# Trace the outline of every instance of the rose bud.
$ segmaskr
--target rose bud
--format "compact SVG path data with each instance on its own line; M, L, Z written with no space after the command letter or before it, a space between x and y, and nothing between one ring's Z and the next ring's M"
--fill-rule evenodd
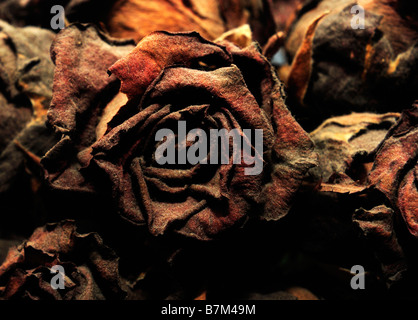
M303 117L302 123L310 126L332 115L339 115L351 112L377 112L402 111L414 102L418 80L417 72L418 50L417 42L418 36L416 14L417 2L402 0L384 0L358 1L358 5L352 1L325 0L321 1L308 1L300 11L297 17L289 28L284 46L292 64L281 68L280 75L288 87L289 105Z
M10 249L7 258L0 267L0 299L59 300L89 300L122 299L127 295L123 289L119 273L118 258L112 249L104 245L99 235L95 233L79 234L76 230L75 222L68 220L52 224L36 229L31 237L21 245Z
M140 42L134 50L110 67L105 62L109 54L99 50L104 57L84 67L85 81L96 82L94 77L103 77L106 68L121 81L121 91L103 110L92 105L98 102L91 98L93 88L79 96L73 91L69 81L62 81L59 87L54 85L54 96L50 116L52 123L59 124L58 129L69 132L60 143L49 152L43 160L49 181L53 187L71 191L110 193L121 215L134 224L147 224L151 233L155 236L173 232L201 240L209 240L232 228L241 226L250 218L278 220L287 214L293 198L305 174L316 162L312 141L291 115L284 104L282 87L270 64L260 53L256 44L242 49L225 40L222 45L205 40L197 33L184 33L154 32ZM238 148L233 152L222 142L217 149L203 140L210 130L235 132L242 143L242 149ZM158 152L171 143L167 138L174 138L177 142L167 149L175 160L165 164L159 163L165 152ZM56 81L73 71L59 62L57 53ZM67 112L66 102L82 98L82 105ZM80 134L86 127L91 134L95 129L95 139L89 134ZM84 111L89 109L101 112L102 117ZM53 51L62 52L57 44L61 41L59 36ZM104 85L97 94L109 94ZM187 152L200 159L190 161ZM89 45L93 58L96 47ZM79 124L80 114L85 114L84 121ZM125 93L129 101L123 104ZM72 48L67 47L63 52L70 52ZM164 137L166 131L174 133ZM63 39L67 44L76 43Z

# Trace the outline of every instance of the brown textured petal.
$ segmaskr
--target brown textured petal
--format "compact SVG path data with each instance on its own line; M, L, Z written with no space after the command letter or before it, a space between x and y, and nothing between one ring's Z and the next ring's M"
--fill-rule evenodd
M264 191L266 195L266 201L265 210L263 217L267 220L278 220L287 214L293 203L295 194L299 188L306 173L309 169L317 165L317 154L313 152L314 146L313 142L299 124L295 120L284 103L282 89L278 80L274 77L274 84L271 90L271 95L272 99L271 106L271 115L276 138L273 148L274 152L273 156L278 160L273 165L272 182L266 184Z
M117 59L129 53L134 47L132 41L112 39L92 25L84 24L73 24L59 33L52 44L51 53L53 60L56 65L54 78L53 97L48 114L48 123L60 132L65 133L61 142L48 152L42 161L43 165L47 170L47 178L56 189L76 189L80 191L91 191L91 187L84 182L84 178L79 173L80 166L74 159L77 153L95 141L98 133L103 134L95 128L99 125L103 126L108 124L100 124L102 114L107 103L111 101L117 93L120 83L116 77L108 75L107 70ZM62 168L68 169L63 173Z
M206 40L197 33L174 34L166 32L154 32L140 42L134 50L127 56L119 60L109 69L111 73L117 76L122 81L121 92L126 93L129 98L143 94L146 89L165 67L180 65L197 68L213 67L221 67L230 64L232 59L225 49Z
M393 126L401 114L395 113L381 114L363 113L353 113L349 115L330 118L320 125L316 130L311 133L311 136L316 145L316 150L319 155L319 166L310 171L316 176L317 181L321 179L325 183L331 182L329 180L335 179L335 175L346 175L348 179L344 183L354 184L357 183L357 187L365 186L368 173L371 168L372 157L375 150L384 139L391 126Z
M308 88L310 77L311 77L312 67L311 57L313 52L312 44L315 33L316 28L321 19L328 14L328 12L321 15L314 20L308 28L302 43L295 56L293 59L291 67L289 74L285 79L289 88L289 94L296 98L299 104L304 105L303 101L305 97L306 92Z
M241 48L244 48L251 45L253 41L252 32L250 26L246 24L242 26L228 31L223 34L215 40L213 41L216 43L220 43L225 40L232 43Z
M53 90L54 94L48 114L48 122L58 130L64 133L73 133L76 128L76 119L94 115L98 106L105 104L117 93L118 85L117 77L107 75L107 70L116 60L129 53L133 48L133 42L113 39L103 33L93 26L85 24L74 24L60 32L53 42L51 49L51 56L56 66L55 70Z

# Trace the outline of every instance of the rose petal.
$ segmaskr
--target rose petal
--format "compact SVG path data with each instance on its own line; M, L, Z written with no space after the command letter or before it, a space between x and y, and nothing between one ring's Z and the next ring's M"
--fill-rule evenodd
M133 42L127 40L123 41L110 38L92 25L80 24L74 24L60 32L55 39L51 48L51 56L56 66L55 70L53 90L54 94L48 114L48 122L61 132L73 134L76 127L76 119L85 117L94 114L95 109L109 101L117 93L118 82L116 77L109 77L107 70L116 60L129 53L133 48Z
M166 32L154 32L140 42L134 50L128 55L118 61L109 69L111 73L116 75L122 82L121 91L131 98L142 95L146 89L164 68L177 65L198 68L213 67L222 67L230 64L232 60L228 52L222 47L203 39L199 34L194 32L181 34L174 34Z

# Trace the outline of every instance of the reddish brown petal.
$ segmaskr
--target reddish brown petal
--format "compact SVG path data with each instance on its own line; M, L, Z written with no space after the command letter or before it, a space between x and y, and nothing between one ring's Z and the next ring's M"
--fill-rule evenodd
M199 34L194 32L181 34L174 34L166 32L154 32L140 42L134 50L128 55L115 63L109 70L119 78L122 82L121 91L129 96L129 98L142 95L146 89L165 67L180 65L195 68L213 68L225 66L231 64L231 58L227 51L222 47L203 39Z
M316 28L318 24L321 20L327 13L325 13L314 20L311 25L309 25L302 43L295 56L293 59L290 71L288 76L285 80L289 89L289 94L293 97L297 99L299 104L304 105L303 101L305 97L306 92L308 88L309 82L311 75L312 62L311 61L312 52L313 40L315 33Z
M97 134L101 134L107 123L102 123L105 119L100 120L103 112L107 113L106 104L112 100L117 93L120 84L116 76L109 76L107 70L119 58L127 54L134 48L134 42L112 39L92 25L84 24L74 24L63 30L57 35L51 48L51 53L53 60L56 65L54 78L53 97L48 114L48 122L58 131L66 134L58 144L48 152L42 160L42 164L47 172L46 176L53 187L62 190L93 191L91 186L79 172L81 167L76 157L78 152L91 145L97 138ZM96 127L100 125L100 132Z
M117 93L118 82L116 77L108 75L107 70L116 60L129 53L133 48L133 42L112 39L91 25L81 24L74 24L60 32L55 39L51 48L51 56L56 66L55 70L53 90L53 97L48 114L48 122L58 130L64 133L74 133L78 120L88 122L85 118L94 115L98 106L103 106Z
M277 159L273 162L272 182L266 184L264 191L266 199L265 210L263 216L266 220L278 220L287 214L293 203L295 194L299 188L308 170L317 165L317 155L314 151L314 145L309 136L296 121L284 103L282 88L278 79L274 76L274 84L271 90L272 108L271 114L273 125L275 129L275 142L273 148L273 159Z
M387 197L393 207L400 211L405 221L410 232L416 237L418 236L418 228L417 219L418 211L417 170L418 166L417 162L418 158L418 106L415 104L414 108L404 111L399 121L389 132L387 137L383 142L378 151L374 164L373 169L369 177L370 183Z

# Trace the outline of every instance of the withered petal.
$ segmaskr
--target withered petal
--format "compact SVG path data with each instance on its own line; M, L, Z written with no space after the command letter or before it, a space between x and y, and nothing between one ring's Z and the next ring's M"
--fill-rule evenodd
M316 150L319 155L319 166L311 171L318 181L322 179L326 184L330 179L334 174L344 174L351 177L352 182L362 185L366 185L367 176L376 150L384 139L389 130L396 122L401 115L397 113L376 114L372 113L352 113L348 115L333 117L326 120L316 129L310 134L316 145Z
M74 134L77 126L77 121L89 121L85 118L95 114L96 109L102 107L116 95L119 85L116 77L108 75L107 70L115 61L129 53L133 49L134 41L113 39L102 32L95 26L86 24L73 24L60 32L56 37L51 47L51 57L56 66L55 69L53 89L53 97L48 114L48 123L63 133Z
M193 68L203 69L206 68L217 68L229 65L232 61L228 52L222 47L206 40L200 36L198 32L184 33L154 32L138 43L136 47L130 54L116 62L109 70L113 74L117 76L122 82L121 91L126 94L129 98L142 95L148 87L160 73L165 68L178 65Z

